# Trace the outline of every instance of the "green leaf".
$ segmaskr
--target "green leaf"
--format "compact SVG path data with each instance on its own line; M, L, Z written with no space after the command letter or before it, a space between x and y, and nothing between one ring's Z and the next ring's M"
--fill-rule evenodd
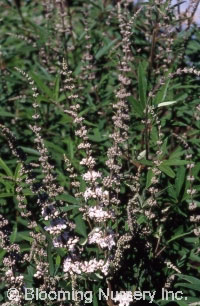
M177 176L175 180L175 188L177 196L178 197L180 193L185 180L185 177L186 171L185 167L182 166L178 168L177 172Z
M183 287L195 290L200 292L200 286L196 284L192 284L182 283L176 283L176 287Z
M54 98L57 102L59 96L60 82L60 75L57 75L56 78L54 89Z
M12 172L3 160L0 158L0 167L4 170L7 175L7 176L12 177L13 177L13 173Z
M56 258L55 268L54 275L54 277L57 273L61 263L61 256L59 255L57 255Z
M149 166L153 166L153 162L149 160L144 159L140 159L139 163L140 162L142 164ZM137 160L133 160L136 162L137 164Z
M182 301L176 301L176 303L180 306L188 306L188 303L186 303Z
M66 100L66 95L65 94L61 94L59 98L58 97L57 102L63 102L61 101ZM65 115L67 115L66 113Z
M54 150L52 151L62 154L66 153L65 152L65 150L57 145L49 141L46 141L45 139L44 143L47 148L50 148Z
M72 204L78 204L76 205L80 204L80 203L77 198L74 197L68 194L62 194L64 195L60 195L55 198L58 200L60 200L65 201Z
M76 232L81 235L85 238L87 237L87 231L85 222L82 217L82 213L81 215L77 209L74 210L75 214L77 211L77 213L74 217L75 222L76 226Z
M180 101L186 100L185 99L189 96L187 95L189 94L185 93L183 94L182 94L179 96L175 98L177 102Z
M192 276L181 274L177 274L178 278L186 280L190 283L193 284L199 285L199 289L200 287L200 279L197 278Z
M22 165L23 164L19 163L18 164L16 167L14 175L15 181L19 178L20 174L20 172Z
M4 185L6 189L6 193L8 193L13 192L14 188L14 183L12 179L11 177L11 179L4 175L0 174L1 178L0 176L0 183Z
M156 105L163 102L165 100L167 93L168 88L169 86L170 80L168 80L161 88L158 92L153 100L153 104Z
M56 265L59 266L60 266L61 262L61 258L60 255L57 255L56 258Z
M108 50L119 40L118 38L114 40L109 43L100 49L98 51L95 56L95 57L97 60L101 58L104 54L108 52Z
M95 292L95 285L93 285L93 293L94 291L93 300L93 306L99 306L98 299L97 298L98 294L99 293Z
M137 220L137 223L140 225L147 222L147 220L146 216L141 215Z
M69 206L61 207L60 210L64 212L72 210L75 208L79 208L82 206L78 205L67 205Z
M48 241L47 251L47 255L48 259L49 267L50 276L53 276L54 274L54 266L52 253L53 247L53 245L51 241Z
M145 62L141 63L140 61L138 71L138 86L139 92L140 102L142 106L142 110L144 111L146 105L146 101L147 85L146 72L144 66Z
M96 129L93 129L94 134L93 135L89 134L89 136L88 134L89 140L96 142L102 142L108 139L109 138L104 136L106 135L102 135L102 132L101 134L98 128L94 128Z
M165 165L163 165L161 164L158 168L164 173L170 177L173 178L175 177L175 173L174 172L169 166Z
M17 223L21 224L26 227L28 226L29 222L27 219L22 218L19 216L17 216L17 220L16 218Z
M16 116L12 113L6 111L2 108L0 108L0 116L3 117L14 117Z
M96 127L97 125L93 123L86 120L84 120L84 124L85 123L90 126Z
M156 106L159 107L168 106L176 103L178 101L167 101L165 102L160 103Z
M200 256L195 255L197 254L192 253L189 258L191 260L196 262L200 262Z
M157 126L152 126L151 135L150 134L152 141L153 139L153 143L156 143L158 140L158 131L156 127Z
M17 233L17 223L15 223L12 234L11 233L10 240L11 244L13 244L15 242Z
M134 115L135 112L139 117L143 117L144 115L144 109L141 103L139 102L141 101L137 101L133 96L129 96L131 97L128 97L128 100L132 107L132 111Z
M153 177L153 172L151 168L149 171L148 169L147 175L146 188L149 188L151 184L151 181Z
M52 96L54 96L52 92L43 82L34 72L31 72L30 75L37 85L40 90L48 96L52 98L54 97Z
M67 145L68 153L71 161L72 160L74 159L74 145L72 140L70 138L67 143L68 147Z
M170 154L169 159L176 159L184 154L184 152L181 147L178 147L177 149Z
M1 262L3 258L7 251L2 249L0 251L0 262Z
M18 232L15 237L15 242L18 242L26 240L27 241L32 243L34 239L31 237L30 238L29 231L20 231L22 232Z
M15 195L12 193L1 193L0 196L0 198L8 197L12 197Z
M36 156L40 156L40 153L36 150L31 148L20 146L20 148L22 148L25 153L29 153L35 155Z
M173 241L178 239L184 237L193 233L193 229L192 231L185 233L173 236L171 239L166 242L168 244Z
M180 166L185 165L189 163L187 160L170 159L168 160L163 160L162 165L175 166Z

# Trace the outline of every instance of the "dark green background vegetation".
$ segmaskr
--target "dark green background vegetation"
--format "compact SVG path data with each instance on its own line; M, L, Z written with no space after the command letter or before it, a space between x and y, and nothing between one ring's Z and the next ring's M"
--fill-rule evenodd
M200 68L200 35L198 26L192 23L185 27L183 20L175 20L176 7L167 11L168 0L156 7L154 0L144 4L140 3L143 8L132 25L131 48L134 61L129 62L131 69L127 76L131 79L130 89L131 95L128 100L131 119L129 123L129 138L126 150L120 158L124 177L128 174L136 174L138 167L141 168L139 197L141 206L140 214L136 215L138 229L129 249L125 252L122 267L111 280L114 290L157 290L156 305L173 305L160 300L160 291L171 274L176 274L171 290L176 291L181 290L188 298L187 302L177 301L178 306L200 301L200 249L199 238L193 234L194 224L189 220L192 213L188 208L191 198L187 191L190 187L187 164L193 162L196 166L191 170L195 180L192 187L196 190L193 201L198 205L195 214L199 215L200 205L199 195L200 145L200 121L197 109L200 99L200 77L194 73L181 73L172 77L167 76L181 68ZM28 125L33 124L32 116L34 112L32 91L26 79L14 67L18 67L30 75L38 88L41 120L39 124L42 128L41 133L53 164L59 185L64 186L64 193L59 198L68 204L69 216L77 225L77 233L83 240L87 237L88 227L77 208L83 205L83 200L78 201L73 195L68 176L65 170L63 155L67 156L78 173L80 179L85 170L78 164L85 154L76 148L80 141L74 134L75 129L71 117L62 111L70 106L69 93L63 87L63 80L60 74L62 60L65 59L73 75L81 106L80 114L84 116L98 169L106 174L105 162L107 158L106 153L112 142L109 136L113 129L112 117L113 113L112 104L116 102L115 92L119 90L118 73L118 66L122 58L122 41L117 18L115 1L97 0L99 1L66 1L65 9L67 13L68 33L58 33L55 29L55 25L60 22L60 15L53 11L49 19L45 19L45 9L42 5L42 1L1 1L0 12L0 123L8 127L13 133L17 141L16 146L26 154L26 163L37 162L39 154L34 145L34 136ZM18 243L22 253L30 251L32 239L27 228L27 220L20 217L15 189L21 163L12 155L6 139L0 135L0 211L9 221L9 234L11 243ZM156 187L160 190L155 195L158 204L154 208L155 220L149 220L143 212L151 183L153 162L157 157L158 126L154 117L144 111L147 104L155 106L155 112L161 123L161 129L163 136L159 183ZM126 206L132 194L128 180L124 179L119 196L121 201L118 222L112 226L121 235L129 231L127 223ZM68 250L52 248L49 260L54 274L62 275L62 264ZM83 56L86 44L85 31L86 23L90 34L91 52L93 58L91 71L85 71L85 79L81 78L84 65ZM29 187L23 184L23 192L27 199L29 209L33 212L39 225L45 227L45 222L40 219L40 211L37 207L37 197L33 195ZM89 277L83 274L80 284L80 288L97 291L99 287L106 288L106 282L97 275ZM37 283L34 279L35 268L34 264L20 266L19 272L24 274L26 286L37 287ZM164 59L169 58L165 40L170 34L173 41L171 52L171 61L163 68ZM180 274L167 267L165 260L169 260L182 272ZM138 8L130 3L127 10L128 19ZM0 304L5 300L5 284L1 283ZM147 236L139 234L147 224L152 232ZM59 287L65 289L70 288L70 284L61 280ZM166 221L162 222L162 210L168 207ZM98 248L87 248L88 254L98 254ZM159 239L160 256L155 256L155 250ZM6 255L6 251L0 250L0 264ZM169 19L160 28L159 23L166 15ZM171 23L174 30L172 36L166 25ZM191 162L185 159L186 154L192 154ZM169 101L177 101L173 104L157 105ZM35 174L38 180L42 177L41 171ZM89 80L89 74L94 73L96 78ZM101 305L95 298L92 305ZM182 138L186 141L187 148L183 144ZM153 92L154 96L150 97L148 92ZM159 84L162 77L164 84ZM146 247L148 240L151 247ZM161 53L160 59L155 56Z

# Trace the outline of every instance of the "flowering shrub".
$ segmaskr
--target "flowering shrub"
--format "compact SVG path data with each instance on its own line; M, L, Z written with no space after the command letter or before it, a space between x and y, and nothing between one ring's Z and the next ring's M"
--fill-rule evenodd
M198 194L199 190L199 142L198 135L200 127L199 80L200 72L193 56L198 48L198 26L192 21L200 1L192 1L184 14L180 9L182 3L173 4L167 0L160 0L138 3L127 1L81 1L48 0L44 1L2 1L2 30L0 66L2 79L1 114L0 128L1 138L0 183L0 245L1 305L116 305L125 306L140 302L141 304L168 305L173 301L177 305L199 305L199 252L200 222ZM62 298L57 294L62 291Z

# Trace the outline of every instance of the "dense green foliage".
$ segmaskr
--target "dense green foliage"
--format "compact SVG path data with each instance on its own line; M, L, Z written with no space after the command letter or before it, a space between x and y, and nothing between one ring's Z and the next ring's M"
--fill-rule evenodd
M0 6L0 71L1 77L0 92L0 213L9 223L4 225L0 222L1 235L0 241L6 239L0 250L1 278L2 276L0 303L7 302L6 290L14 286L5 274L10 267L5 264L5 258L19 258L12 268L15 276L23 275L22 293L24 287L42 288L46 280L46 287L67 290L77 288L81 290L92 290L94 294L91 305L116 305L112 300L98 302L98 289L110 287L114 291L156 291L154 305L172 305L170 301L162 300L161 291L163 287L173 291L182 291L184 299L175 301L175 305L183 306L200 300L200 241L199 216L200 124L199 50L200 44L198 26L192 22L192 15L197 7L192 7L187 16L180 15L177 5L172 5L170 1L151 1L135 5L122 0L120 13L116 1L4 1ZM56 204L60 212L76 225L74 232L79 239L78 248L84 261L93 258L110 260L110 269L108 275L103 275L101 270L94 273L83 273L64 278L63 263L69 252L68 247L54 247L50 233L44 228L51 223L42 216L41 209L46 200ZM106 187L105 182L101 181L104 190L109 190L109 206L114 212L117 218L99 222L84 216L81 208L95 206L98 197L87 200L83 195L88 186L94 188L83 177L87 167L79 162L90 155L87 150L77 148L83 140L75 132L82 128L70 114L71 106L79 103L78 115L84 117L83 121L96 163L95 170L113 179L113 185ZM35 141L37 135L30 127L36 123L41 129L39 133L48 151L48 163L54 167L52 172L56 182L56 188L63 187L62 191L50 196L51 184L41 187L45 179L44 164L39 160L41 153ZM116 245L111 249L106 250L88 242L89 233L97 228L113 230ZM37 260L43 262L46 257L49 278L35 278ZM122 246L122 256L119 266L115 267L117 244L121 237L130 237L127 248ZM113 158L114 164L120 167L120 173L108 166L109 150L112 146L120 150ZM21 260L25 254L33 253L37 244L37 248L46 249L48 255L42 259L35 254L28 260ZM79 191L71 183L69 167L73 167L80 185ZM128 108L116 109L122 88L128 94L123 98ZM21 196L30 215L30 219L19 205ZM123 139L119 144L110 135L118 132ZM32 233L44 235L46 241L38 241ZM65 303L48 301L45 305L69 305ZM19 244L19 253L7 245ZM28 165L39 164L30 174ZM38 301L19 305L44 305ZM30 229L30 220L37 222L35 228ZM130 119L118 118L124 112ZM129 127L127 137L125 124ZM70 163L67 167L66 156ZM137 11L135 19L131 19ZM54 286L52 279L56 279Z

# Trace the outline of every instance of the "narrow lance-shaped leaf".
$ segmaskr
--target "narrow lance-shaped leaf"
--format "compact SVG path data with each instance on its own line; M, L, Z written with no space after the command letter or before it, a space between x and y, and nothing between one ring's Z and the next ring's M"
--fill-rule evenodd
M160 103L156 106L159 107L160 107L172 105L176 103L178 101L168 101Z
M47 94L47 96L48 96L52 98L53 98L54 94L52 92L44 83L36 74L32 72L31 74L30 72L30 74L32 78L36 83L37 85L43 93Z
M114 40L110 42L110 43L106 45L102 48L96 53L95 57L97 60L103 56L114 44L119 40L117 39Z
M175 173L174 172L169 166L161 164L158 168L164 173L170 177L173 178L175 177Z
M146 103L146 99L147 85L146 72L144 68L144 63L139 63L138 74L138 83L139 93L140 101L142 105L142 109L144 110Z
M0 158L0 166L5 172L9 177L13 177L13 173L12 172L3 160Z
M154 99L153 100L153 104L156 105L163 102L165 100L167 93L168 88L169 86L170 80L168 80L161 88L157 93Z
M135 114L139 116L139 117L143 117L144 113L144 110L142 104L132 96L128 97L128 100L131 106L132 106L133 114Z
M60 82L60 76L58 75L57 74L54 88L54 98L57 102L59 96Z

